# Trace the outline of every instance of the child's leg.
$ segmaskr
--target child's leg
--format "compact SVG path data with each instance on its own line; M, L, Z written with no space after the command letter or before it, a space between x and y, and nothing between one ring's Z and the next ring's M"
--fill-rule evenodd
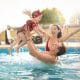
M21 42L16 48L17 53L19 53L19 48L25 45L27 42L21 41Z
M19 48L26 44L27 43L26 40L25 36L23 32L21 32L19 38L20 36L20 40L22 41L19 42L17 47L16 48L18 54L19 52Z
M11 53L13 46L15 46L17 42L17 39L16 39L12 42L14 43L11 43L9 50L9 54L11 54Z
M17 44L20 42L20 37L18 33L17 36L13 42L13 43L10 44L9 53L10 54L11 54L12 48Z

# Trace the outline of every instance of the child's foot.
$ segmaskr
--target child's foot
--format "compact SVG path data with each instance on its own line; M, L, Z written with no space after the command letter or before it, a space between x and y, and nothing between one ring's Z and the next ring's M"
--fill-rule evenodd
M9 53L7 54L12 56L11 49L12 51L11 47L7 49L9 50Z

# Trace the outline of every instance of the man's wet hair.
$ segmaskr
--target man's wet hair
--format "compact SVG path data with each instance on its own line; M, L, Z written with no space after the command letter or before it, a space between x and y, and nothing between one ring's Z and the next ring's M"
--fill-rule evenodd
M57 52L57 56L60 56L65 54L66 52L66 48L62 43L62 46L58 48L59 52Z

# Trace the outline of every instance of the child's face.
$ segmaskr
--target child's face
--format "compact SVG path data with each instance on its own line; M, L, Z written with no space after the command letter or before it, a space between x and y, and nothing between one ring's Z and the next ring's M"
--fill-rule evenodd
M36 22L39 22L41 20L42 16L41 14L40 16L39 16L35 18L34 18Z

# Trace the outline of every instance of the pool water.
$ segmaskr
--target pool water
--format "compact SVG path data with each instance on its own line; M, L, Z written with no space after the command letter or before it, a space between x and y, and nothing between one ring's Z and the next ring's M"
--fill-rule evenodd
M80 48L67 48L67 50L66 54L60 57L59 58L58 62L55 64L47 64L40 61L36 59L30 55L29 54L28 49L26 48L21 48L20 50L20 54L18 55L16 55L16 52L14 48L12 51L12 52L14 56L7 55L8 53L8 51L5 47L4 49L0 49L0 80L80 80ZM42 51L44 51L45 48L43 47L38 48Z

